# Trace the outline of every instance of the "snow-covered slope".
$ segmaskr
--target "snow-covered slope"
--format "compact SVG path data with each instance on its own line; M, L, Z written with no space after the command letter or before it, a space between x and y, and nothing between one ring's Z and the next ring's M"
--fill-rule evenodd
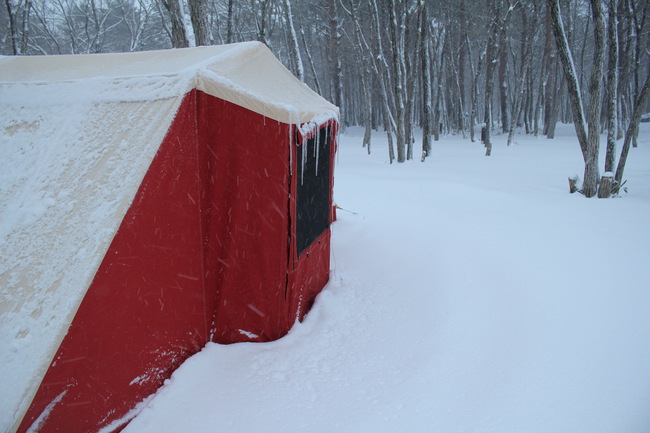
M352 129L342 136L336 171L335 194L338 205L354 213L340 211L333 227L333 268L331 281L305 320L279 341L262 344L210 345L187 361L124 432L129 433L218 432L492 432L641 433L650 430L650 253L650 127L643 125L639 149L632 149L626 173L629 191L620 198L597 200L568 194L567 177L582 171L580 152L571 126L559 125L557 140L518 136L516 145L505 147L505 137L497 136L492 158L484 158L482 145L451 136L434 143L433 155L426 163L410 162L397 167L386 164L385 138L376 134L370 158L360 146L361 132Z

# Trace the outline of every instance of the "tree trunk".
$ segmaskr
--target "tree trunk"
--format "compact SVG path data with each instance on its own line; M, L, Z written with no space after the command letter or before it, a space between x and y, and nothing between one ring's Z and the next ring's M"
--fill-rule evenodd
M430 66L429 49L428 45L429 41L427 11L426 2L423 0L419 0L420 16L420 47L421 57L423 110L422 129L422 152L421 161L424 162L427 156L429 156L431 148L431 133L430 129L431 123L431 100L430 79L431 81Z
M580 63L579 74L578 81L582 89L584 86L584 74L586 73L587 69L585 65L586 49L588 45L589 37L589 32L591 23L588 19L585 26L585 31L583 36L583 40L582 47L580 55Z
M519 114L522 109L526 87L528 71L528 60L531 55L533 41L537 24L537 15L533 14L531 26L525 26L525 30L522 34L521 49L520 73L515 91L512 115L509 120L507 144L509 146L513 140ZM521 8L522 16L522 22L526 25L527 19L526 12L524 7Z
M383 100L382 111L388 141L389 161L392 164L395 159L395 152L393 143L392 132L396 130L396 123L391 113L390 101L389 94L390 70L385 59L381 36L381 30L379 17L379 13L376 0L371 0L370 2L372 17L372 23L376 40L377 48L377 55L373 55L368 48L369 55L372 55L372 62L374 66L376 77L380 83Z
M254 2L258 8L255 12L256 25L257 29L257 40L262 43L268 46L267 31L267 20L269 1L271 0L254 0Z
M364 64L361 74L361 81L363 92L362 96L363 102L363 116L364 130L363 145L367 150L369 155L371 152L372 122L372 115L373 111L372 102L372 91L371 86L372 76L370 66L367 65L368 61L365 57L362 61ZM361 48L359 45L359 49L361 52ZM362 52L359 56L363 56Z
M305 52L307 56L307 58L313 77L315 89L318 94L323 95L322 91L316 70L314 62L309 49L309 45L307 43L305 38L305 34L302 22L299 16L301 39L305 48Z
M356 49L358 61L362 68L361 77L363 108L364 135L362 144L367 150L369 155L371 152L372 122L373 109L372 106L372 91L371 87L372 75L372 69L375 65L374 58L363 34L359 21L356 7L353 1L350 0L347 10L353 22L355 39L354 44ZM301 30L304 39L304 33L301 25Z
M285 21L289 38L289 50L296 75L300 81L304 82L304 69L301 55L295 29L293 22L292 12L290 0L283 0L282 3Z
M23 13L21 42L19 50L20 53L23 54L27 52L30 39L30 30L31 28L30 21L32 5L32 0L27 0L24 5Z
M465 40L468 47L468 52L471 69L472 79L470 93L470 120L469 118L470 138L471 142L475 142L475 126L477 122L478 110L478 83L480 72L485 56L486 50L480 50L481 54L479 56L477 67L474 67L473 59L470 41L468 35Z
M227 43L229 44L234 42L233 28L234 26L234 13L233 6L234 0L228 0L227 24Z
M625 138L615 176L615 179L617 188L621 186L624 170L626 163L632 138L637 131L643 110L644 105L650 91L650 74L648 74L643 87L635 103L632 117L625 134Z
M639 39L643 34L643 26L647 18L648 6L648 1L645 1L645 5L643 9L641 20L639 20L639 15L634 1L630 0L630 4L629 11L631 19L632 39L634 43L634 79L632 84L633 88L633 100L637 100L640 91L639 86L639 72L641 68L641 48L642 44ZM638 130L636 130L632 140L632 146L637 147Z
M525 116L524 121L526 134L532 134L534 131L534 91L533 62L532 56L529 56L529 63L527 66L527 74L526 95L526 99L524 104Z
M547 0L547 5L550 9L553 23L553 28L559 55L563 68L567 83L572 112L574 121L574 125L585 163L585 169L583 181L583 192L588 198L596 195L598 184L598 169L599 123L601 100L601 90L604 44L604 22L602 14L602 6L599 0L591 0L593 17L595 22L594 35L594 64L589 84L590 104L588 115L589 137L587 134L584 117L584 113L579 84L572 57L564 31L560 13L558 0Z
M461 95L463 94L463 86L461 86L460 74L458 72L455 68L455 64L452 58L450 62L453 68L453 81L456 86L457 93L457 97L453 99L453 95L449 92L451 102L456 101L457 105L453 110L453 122L452 126L456 131L460 131L465 139L464 111L463 99Z
M370 75L368 71L364 70L361 77L362 81L362 86L364 90L364 115L363 113L364 128L363 147L367 148L367 152L370 156L371 150L372 124L371 118L372 116L372 110L371 91L369 83L370 79Z
M475 129L474 131L476 113L475 108L475 91L474 87L475 75L475 71L473 63L473 59L471 47L469 45L469 38L466 33L464 40L467 45L468 56L470 68L470 91L468 129L469 127L470 140L472 143L475 142Z
M191 20L194 32L196 46L207 46L212 44L212 40L210 32L209 21L208 22L209 13L208 0L188 0Z
M444 53L446 49L446 45L449 43L447 35L445 33L440 37L444 40L438 44L442 43L442 47L440 49L440 54L436 53L436 57L440 56L437 71L437 83L435 96L435 100L433 104L433 126L432 130L434 141L439 141L441 129L441 110L440 110L443 88L443 84L442 79L444 71L444 62L445 58Z
M485 128L485 139L484 143L486 150L485 156L491 156L492 146L490 135L492 123L492 98L494 75L494 69L496 60L499 56L499 33L504 30L500 18L500 7L497 7L496 2L502 0L488 0L489 4L489 8L488 16L494 17L489 29L488 44L486 50L486 67L485 102L485 112L484 116Z
M414 116L416 100L413 96L417 79L420 71L420 64L419 57L424 54L419 50L415 50L411 55L408 62L406 62L406 53L403 48L402 65L405 75L405 90L404 94L405 104L405 129L406 151L406 159L409 160L413 159L413 149L414 139L413 134ZM402 36L404 41L404 45L418 47L421 39L419 20L419 11L410 10L405 18L405 22L402 25L405 29ZM413 35L413 29L415 29L416 36Z
M545 133L545 121L546 91L548 85L549 69L549 64L551 59L552 43L552 32L550 8L546 6L545 17L545 42L538 80L538 88L533 117L533 133L536 138L540 132Z
M171 40L173 48L182 48L189 47L189 43L186 32L180 0L160 0L169 13L171 24Z
M339 21L337 7L337 0L328 0L329 26L329 47L331 71L331 82L333 101L339 107L342 127L345 119L343 107L342 86L342 71L340 55L340 41L341 37L339 25Z
M19 55L18 44L18 40L15 22L15 18L11 6L10 0L5 0L5 4L7 11L9 20L10 28L10 37L12 42L11 47L12 45L12 51L13 55Z
M505 29L500 32L500 41L499 46L501 46L499 60L499 83L501 112L501 124L503 133L508 133L510 122L510 108L508 97L508 51L506 47ZM513 117L517 113L512 113Z
M592 70L589 82L589 95L590 101L587 113L588 136L587 153L587 158L585 162L585 173L583 181L583 192L587 198L596 195L598 187L599 169L598 165L600 138L600 122L602 98L602 88L604 57L605 37L605 25L602 6L602 0L591 0L593 18L594 22L594 54Z
M554 65L557 61L556 57L553 52L552 42L553 40L553 23L551 9L547 4L546 13L546 25L543 67L543 98L540 99L543 103L543 113L539 113L543 118L543 134L548 136L549 124L554 108L552 105L554 102L553 93L556 88L557 75L554 71Z
M619 62L618 69L619 76L617 93L618 101L617 119L618 121L616 139L623 139L626 127L626 123L629 119L627 103L627 99L632 72L630 70L633 66L633 50L631 46L632 42L630 37L629 0L619 0L618 16L620 20L620 25L618 25L618 33L619 47L618 58Z
M558 0L546 0L551 15L553 32L555 36L558 54L560 58L565 76L573 115L574 125L583 156L583 160L587 158L587 135L582 100L577 76L561 19Z
M607 82L607 127L608 131L607 138L607 144L605 164L605 172L614 172L615 158L617 119L617 108L616 104L617 100L618 76L618 42L617 19L618 0L609 0L609 7L608 34L608 44L609 52Z
M406 159L405 102L404 87L403 82L404 78L401 58L403 55L398 37L398 26L395 0L388 0L389 26L389 30L392 53L393 84L395 95L395 99L396 121L397 125L396 136L397 162L402 164Z
M554 135L559 115L560 105L559 101L562 87L564 83L559 72L559 63L557 57L553 56L552 59L552 65L548 68L552 71L546 87L546 94L545 99L546 103L545 112L545 134L548 139L554 139Z
M458 121L464 136L465 127L467 127L466 108L467 103L466 92L465 66L467 54L469 47L465 42L468 36L467 15L465 0L460 0L460 42L461 44L458 56L458 79L457 79L459 90L459 117Z

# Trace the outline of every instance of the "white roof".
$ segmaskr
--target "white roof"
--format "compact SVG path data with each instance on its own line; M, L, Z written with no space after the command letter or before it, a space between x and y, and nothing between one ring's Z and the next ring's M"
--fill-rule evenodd
M277 59L266 46L258 42L247 42L235 44L159 51L79 55L10 57L0 57L0 85L6 87L12 84L20 89L20 84L62 84L69 83L82 88L103 81L105 85L112 84L108 93L102 92L95 95L102 99L132 101L137 100L154 100L186 93L189 89L196 88L214 96L224 99L268 117L285 123L302 124L324 115L337 116L339 110L292 75ZM113 85L122 82L122 87Z
M185 94L192 89L198 89L284 123L299 124L322 121L339 115L337 109L291 75L264 45L256 42L229 45L136 53L62 56L0 57L0 159L4 168L0 172L0 348L0 382L3 388L0 403L0 431L7 431L22 418L111 242Z

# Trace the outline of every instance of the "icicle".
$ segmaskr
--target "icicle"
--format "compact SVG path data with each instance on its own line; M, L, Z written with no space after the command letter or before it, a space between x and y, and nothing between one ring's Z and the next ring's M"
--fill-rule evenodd
M308 154L308 146L309 140L303 138L302 149L301 171L301 185L303 184L305 168Z
M316 130L315 135L315 141L314 154L316 162L315 165L315 174L317 177L318 171L319 162L320 142L320 130Z
M292 169L293 151L294 146L298 144L294 142L294 136L295 126L292 122L290 125L289 123L289 138L288 142L289 146L288 145L289 153L289 175L293 175Z

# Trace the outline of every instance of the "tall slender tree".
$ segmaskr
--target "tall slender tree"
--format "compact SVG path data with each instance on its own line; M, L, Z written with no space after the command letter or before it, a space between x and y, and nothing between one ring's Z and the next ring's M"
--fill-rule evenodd
M431 65L429 52L429 41L427 5L425 0L419 0L418 4L419 10L420 38L420 42L422 81L422 104L423 108L422 129L422 151L421 160L423 163L429 155L431 150L431 132L430 128L431 122L431 91L429 87L431 79L430 69Z
M586 125L581 92L573 59L560 14L559 0L547 0L547 5L550 9L554 34L559 56L562 64L568 87L575 128L585 164L584 176L582 189L585 196L592 197L597 193L598 183L599 122L600 118L601 95L604 45L604 21L601 0L591 0L592 16L595 22L594 31L594 43L595 47L592 73L589 82L590 102Z
M616 142L617 112L618 66L618 41L617 20L618 0L609 0L608 5L608 23L607 27L608 45L608 61L607 84L607 143L605 165L605 172L609 173L614 172Z
M300 81L304 81L304 68L301 55L295 28L294 25L291 4L290 0L282 0L282 7L289 40L289 50L294 72Z

